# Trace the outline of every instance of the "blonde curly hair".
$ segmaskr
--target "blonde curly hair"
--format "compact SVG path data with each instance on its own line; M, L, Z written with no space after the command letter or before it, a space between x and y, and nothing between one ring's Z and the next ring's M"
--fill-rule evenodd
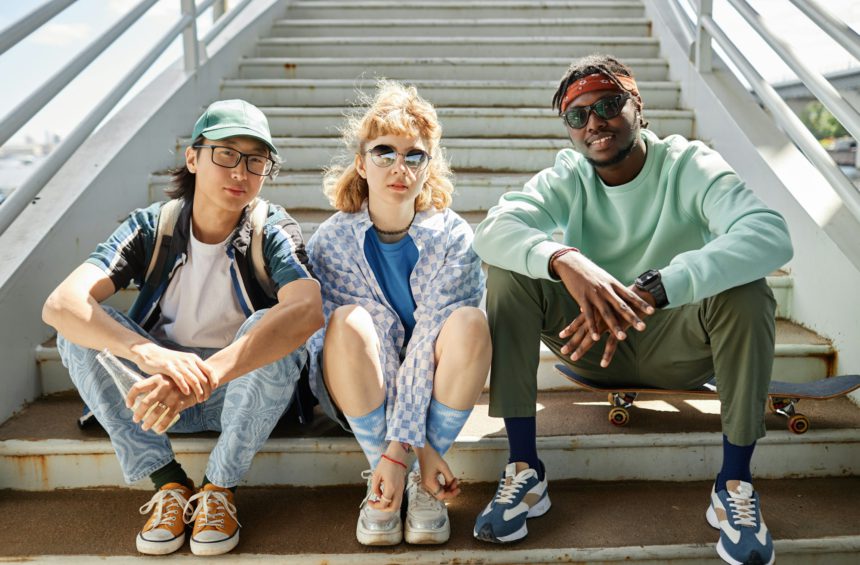
M420 138L426 145L426 149L432 158L427 166L426 179L415 203L415 211L424 211L433 206L439 211L451 205L453 191L452 174L444 151L440 146L442 130L434 106L419 96L415 87L388 80L380 80L377 84L377 91L372 99L362 95L362 105L369 107L363 115L348 117L347 125L342 130L342 138L348 153L336 157L331 166L325 171L323 180L324 192L333 207L342 212L351 213L357 212L368 197L368 183L358 173L355 166L355 155L363 155L368 141L386 135L401 135Z

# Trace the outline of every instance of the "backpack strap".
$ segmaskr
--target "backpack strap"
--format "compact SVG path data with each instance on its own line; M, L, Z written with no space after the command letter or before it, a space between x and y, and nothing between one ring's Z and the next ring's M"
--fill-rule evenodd
M155 243L152 256L144 278L145 284L157 285L160 280L162 274L168 257L175 226L182 208L182 199L175 199L168 202L162 206L159 212Z
M277 298L274 284L266 269L266 264L263 252L263 245L264 241L263 232L268 214L268 203L261 199L257 198L252 204L250 215L252 227L250 247L251 255L251 262L257 282L266 294L271 298Z

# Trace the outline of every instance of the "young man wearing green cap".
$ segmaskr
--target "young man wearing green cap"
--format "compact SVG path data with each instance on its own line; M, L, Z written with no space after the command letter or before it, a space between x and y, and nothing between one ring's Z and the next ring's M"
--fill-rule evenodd
M239 541L239 525L233 494L255 455L289 405L306 359L305 342L323 323L319 286L310 273L299 226L281 207L257 199L265 179L277 175L279 159L265 117L259 109L242 100L215 101L197 121L183 166L174 171L169 201L134 211L49 297L43 310L44 321L57 329L60 355L81 395L109 435L128 483L150 476L157 491L140 513L152 513L135 542L140 553L169 554L184 545L186 523L192 523L191 550L197 555L216 555L232 550ZM201 489L197 491L175 459L169 440L163 433L178 414L171 432L221 431L209 458ZM105 348L148 376L123 398L95 357ZM141 292L127 315L99 303L134 281ZM254 249L261 250L263 266L255 264Z

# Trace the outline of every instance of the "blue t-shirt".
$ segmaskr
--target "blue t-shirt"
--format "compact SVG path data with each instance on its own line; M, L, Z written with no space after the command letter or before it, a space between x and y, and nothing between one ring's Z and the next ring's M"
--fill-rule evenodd
M405 329L406 334L404 345L408 343L415 325L414 313L416 306L411 290L409 279L418 259L418 250L412 238L408 235L400 241L393 243L384 243L380 241L375 230L370 227L365 238L364 247L365 256L386 298L397 313Z

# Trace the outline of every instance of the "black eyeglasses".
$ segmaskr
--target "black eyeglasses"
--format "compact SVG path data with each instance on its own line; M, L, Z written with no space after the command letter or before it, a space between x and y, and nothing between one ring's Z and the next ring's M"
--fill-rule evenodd
M263 155L253 154L247 154L227 146L211 145L194 145L193 148L211 148L212 152L211 158L213 163L219 166L227 168L234 168L245 158L246 168L249 173L259 176L267 176L273 173L277 174L275 161L268 157Z
M405 165L412 171L418 172L424 169L430 161L431 157L428 153L420 149L412 149L405 154L399 153L393 148L387 145L378 145L365 152L369 153L374 164L382 168L386 168L390 167L396 163L398 155L403 156Z
M626 102L630 97L629 93L620 93L620 94L603 97L591 105L583 106L572 106L567 109L563 115L564 120L571 129L580 129L586 126L592 110L599 117L606 120L614 118L620 114Z

